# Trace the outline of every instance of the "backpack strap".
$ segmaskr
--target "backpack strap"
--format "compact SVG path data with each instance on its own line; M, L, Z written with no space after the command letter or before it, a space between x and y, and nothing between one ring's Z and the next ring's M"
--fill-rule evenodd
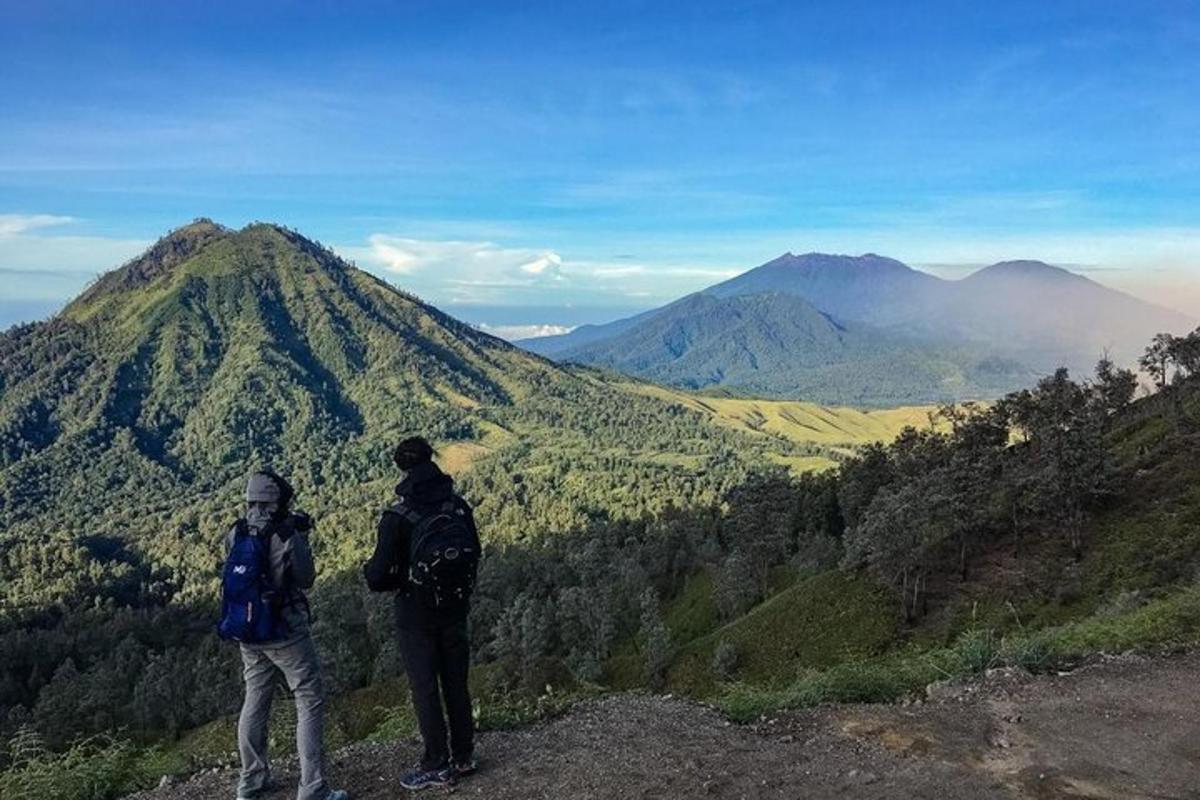
M424 517L412 508L406 505L403 497L391 506L389 510L405 519L414 528L421 523Z

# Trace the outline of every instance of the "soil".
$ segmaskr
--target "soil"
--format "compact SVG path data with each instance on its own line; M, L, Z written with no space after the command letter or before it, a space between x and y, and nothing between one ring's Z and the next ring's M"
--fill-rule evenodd
M1033 676L1013 670L998 670L971 681L930 687L926 700L896 705L831 706L783 714L749 725L734 725L710 708L673 697L619 695L580 704L564 716L515 731L491 732L479 736L480 772L453 787L425 790L424 796L509 800L541 798L776 798L819 800L826 798L974 800L1001 798L1128 800L1200 797L1200 653L1152 658L1126 656L1104 659L1065 674ZM331 755L329 771L334 787L347 789L354 800L404 798L398 780L420 754L416 741L396 744L352 746ZM138 795L139 800L205 800L235 797L236 771L206 773ZM280 786L268 800L284 800L295 795L295 764L276 765Z

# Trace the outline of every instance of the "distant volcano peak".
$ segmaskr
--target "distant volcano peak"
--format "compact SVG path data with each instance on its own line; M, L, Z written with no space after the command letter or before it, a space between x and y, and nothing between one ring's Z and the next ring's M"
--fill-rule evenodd
M1039 260L1022 259L999 262L978 270L967 277L966 280L1025 279L1087 281L1088 279L1061 267L1055 266Z
M811 251L798 255L789 251L762 265L756 269L777 268L818 270L835 269L845 270L852 269L861 269L898 268L908 271L912 271L910 267L894 259L872 253L866 253L859 256Z

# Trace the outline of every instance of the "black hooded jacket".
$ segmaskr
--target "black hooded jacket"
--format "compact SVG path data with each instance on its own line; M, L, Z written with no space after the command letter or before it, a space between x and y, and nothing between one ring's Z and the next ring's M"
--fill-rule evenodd
M414 467L396 487L397 504L383 511L378 524L376 548L370 559L364 566L364 573L369 587L376 590L396 589L397 620L400 625L425 627L460 622L469 611L468 604L451 610L432 610L412 596L411 585L408 580L411 525L396 506L421 512L451 499L464 510L470 529L479 540L471 508L463 499L455 494L453 480L430 461Z

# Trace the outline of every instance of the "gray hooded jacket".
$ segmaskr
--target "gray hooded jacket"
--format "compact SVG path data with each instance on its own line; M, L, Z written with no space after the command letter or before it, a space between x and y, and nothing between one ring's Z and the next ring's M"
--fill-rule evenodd
M270 535L269 545L270 577L272 586L285 594L286 599L282 608L283 619L291 633L286 640L254 645L242 645L246 647L266 648L285 646L310 635L309 607L304 591L311 588L315 581L315 566L308 538L312 523L306 515L290 514L281 522L271 524L258 535ZM244 522L240 519L225 536L226 557L232 548L238 527Z

